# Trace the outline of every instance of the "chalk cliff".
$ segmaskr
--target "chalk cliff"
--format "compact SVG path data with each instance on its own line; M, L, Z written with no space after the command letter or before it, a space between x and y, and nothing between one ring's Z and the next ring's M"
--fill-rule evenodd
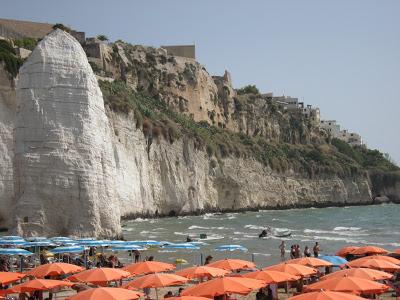
M15 172L14 227L16 233L27 235L54 235L59 234L74 235L113 236L120 234L120 216L119 207L115 192L115 166L112 148L109 124L105 113L102 95L94 75L81 46L73 37L61 30L56 30L44 38L38 45L20 70L17 88L17 98L18 108L15 125Z
M304 121L281 111L261 95L245 95L240 98L232 87L229 73L212 77L199 63L186 59L167 56L164 50L117 43L113 46L103 45L107 53L101 64L108 73L109 90L101 90L83 49L75 39L63 31L56 30L42 40L20 70L16 89L6 73L0 67L0 226L22 235L65 235L114 237L121 234L120 219L141 215L170 215L222 210L363 204L372 203L379 192L395 194L391 199L398 199L399 183L382 179L379 189L360 165L325 141L326 137ZM132 93L126 87L134 88Z

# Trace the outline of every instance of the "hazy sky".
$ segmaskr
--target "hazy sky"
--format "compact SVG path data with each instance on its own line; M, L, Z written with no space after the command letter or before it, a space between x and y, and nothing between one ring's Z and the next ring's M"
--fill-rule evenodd
M107 35L111 40L122 39L131 43L157 46L165 44L196 44L197 60L205 66L211 74L222 74L226 68L231 74L236 88L248 84L256 84L261 91L296 96L307 103L320 107L323 118L337 119L343 127L361 134L369 147L387 152L400 163L399 112L400 114L400 1L338 0L264 1L204 0L199 1L181 0L103 1L97 0L39 1L13 1L2 1L0 17L66 24L91 36L101 34Z

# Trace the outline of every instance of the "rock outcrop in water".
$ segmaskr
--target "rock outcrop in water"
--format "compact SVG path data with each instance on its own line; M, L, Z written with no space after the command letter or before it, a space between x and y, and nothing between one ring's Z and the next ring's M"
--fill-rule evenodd
M252 137L261 143L242 145L217 144L222 155L204 146L192 133L183 131L172 139L169 131L156 132L162 127L145 127L136 111L120 111L112 105L122 104L123 109L128 104L118 99L119 84L112 85L117 91L109 97L105 110L103 97L96 78L79 43L67 33L57 30L46 37L36 48L20 70L16 98L14 84L0 67L0 227L6 227L19 234L35 235L117 236L121 233L120 219L142 215L150 216L194 213L229 210L363 204L372 203L374 196L391 193L393 200L398 199L399 184L396 177L373 179L351 159L326 142L316 129L280 111L270 102L258 95L236 96L228 73L221 77L211 77L199 63L182 58L167 57L162 50L118 43L112 48L107 46L108 72L123 85L144 91L166 102L170 115L178 113L198 121L230 129L227 134L240 134L245 142L253 143ZM271 151L256 159L252 147L270 146ZM142 118L157 115L161 111L148 111L147 106L141 111ZM154 126L167 124L173 119L163 120L154 118ZM274 153L282 150L278 145L285 145L288 153ZM317 163L325 158L330 164ZM200 130L215 130L207 126Z
M35 49L20 71L17 89L18 108L15 126L15 171L14 228L18 234L31 235L54 235L59 234L74 235L113 236L120 235L120 218L119 205L115 192L115 167L108 121L105 113L102 95L94 75L81 46L73 37L61 30L56 30L44 38Z

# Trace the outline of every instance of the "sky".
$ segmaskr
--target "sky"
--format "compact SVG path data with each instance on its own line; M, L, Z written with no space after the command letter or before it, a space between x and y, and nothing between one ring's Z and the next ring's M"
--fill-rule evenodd
M26 1L3 1L0 17L54 23L62 23L80 31L85 31L88 36L107 35L111 41L119 39L135 44L156 46L172 44L196 44L196 59L205 66L211 75L222 75L226 68L231 74L236 88L253 83L263 92L272 92L276 95L286 95L296 97L308 104L320 107L322 119L336 119L343 128L361 134L368 147L388 153L396 162L400 163L399 113L400 115L400 0L334 0L271 1L263 0L242 1L228 0L203 0L199 1L181 0L131 0L127 1L77 0L62 1L46 0Z

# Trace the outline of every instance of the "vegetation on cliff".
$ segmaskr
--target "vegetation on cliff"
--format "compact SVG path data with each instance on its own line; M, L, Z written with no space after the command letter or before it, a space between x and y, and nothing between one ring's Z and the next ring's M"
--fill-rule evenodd
M16 77L18 73L18 71L23 62L21 58L17 56L13 47L7 40L0 40L0 62L4 63L5 70L9 73L11 79Z
M379 151L352 147L338 140L333 140L332 144L326 143L293 144L287 143L272 143L262 136L250 136L243 133L236 133L213 126L205 122L195 122L187 116L171 110L163 100L145 93L136 91L127 86L123 81L118 80L113 82L100 81L100 86L104 95L105 103L111 110L126 114L133 113L136 120L136 126L143 130L144 135L151 140L162 138L172 143L179 137L186 136L193 139L196 147L207 152L210 157L214 157L222 164L222 158L229 156L254 158L275 170L281 172L294 171L311 177L337 175L342 177L356 175L369 168L384 170L396 170L397 167L387 161Z

